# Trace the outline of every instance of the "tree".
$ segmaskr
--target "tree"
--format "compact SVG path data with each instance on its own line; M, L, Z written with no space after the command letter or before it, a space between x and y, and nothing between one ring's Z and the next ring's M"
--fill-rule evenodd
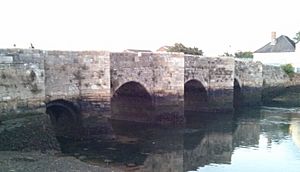
M224 52L224 54L220 56L227 57L232 57L234 55L227 52Z
M241 52L237 52L234 54L235 58L253 58L253 53L249 51L244 51L246 52L239 51Z
M295 42L296 43L300 42L300 31L298 32L297 32L295 37L293 38Z
M168 52L183 52L184 54L199 55L203 55L203 51L198 49L197 47L186 47L181 43L175 43L174 46L170 46L168 49Z

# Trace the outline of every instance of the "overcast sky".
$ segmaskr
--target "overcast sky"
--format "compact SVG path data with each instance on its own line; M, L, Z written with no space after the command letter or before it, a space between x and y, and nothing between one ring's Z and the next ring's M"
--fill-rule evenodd
M217 55L227 51L232 52L239 51L254 51L269 42L272 31L276 31L278 36L283 34L293 38L296 32L300 31L300 19L299 0L105 0L1 0L0 5L0 48L12 48L14 43L18 48L28 48L31 42L37 49L80 50L102 50L121 51L128 48L155 50L164 45L171 45L176 42L180 42L187 46L196 46L203 50L206 55Z

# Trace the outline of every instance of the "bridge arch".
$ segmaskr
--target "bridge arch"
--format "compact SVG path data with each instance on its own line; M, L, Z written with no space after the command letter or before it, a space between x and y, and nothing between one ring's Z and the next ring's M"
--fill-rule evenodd
M234 87L233 102L233 107L236 109L242 106L243 101L242 94L242 87L240 83L242 83L236 78L234 78Z
M132 121L147 122L151 119L151 114L154 108L153 103L152 97L148 90L141 84L139 82L131 81L123 84L119 87L117 89L113 94L112 98L111 99L111 107L112 117L113 119L126 120Z
M58 136L68 136L76 134L77 130L80 125L81 121L81 115L79 110L78 109L72 102L61 99L57 99L59 100L54 100L46 104L46 112L50 117L52 124L54 127Z
M204 86L200 81L195 79L191 79L184 84L184 104L185 110L198 111L202 111L208 108L208 94L207 90Z

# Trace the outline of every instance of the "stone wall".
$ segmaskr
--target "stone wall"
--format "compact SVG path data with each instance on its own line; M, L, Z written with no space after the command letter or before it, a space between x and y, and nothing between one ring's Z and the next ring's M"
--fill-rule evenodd
M291 77L290 84L292 86L300 86L300 73L293 73L295 74Z
M64 115L68 118L51 118L65 120L60 122L53 122L58 134L60 129L69 126L69 129L75 131L69 135L75 134L79 135L80 134L85 137L89 137L96 134L103 134L101 127L103 127L109 115L110 105L110 61L109 52L101 51L45 51L45 74L46 72L45 83L46 90L45 95L45 101L49 106L54 104L57 107L67 107L76 111L70 111L71 115ZM62 134L67 134L66 129ZM62 102L59 100L65 100ZM59 102L57 103L51 103L53 102ZM50 112L50 117L52 113Z
M152 103L155 109L154 111L155 117L149 119L161 122L175 121L180 119L174 119L178 117L181 118L183 115L183 107L182 109L183 101L183 97L184 89L183 85L184 81L184 59L183 54L177 53L165 53L161 54L155 53L143 53L139 54L133 53L111 53L111 81L112 85L111 90L112 97L118 89L124 84L133 81L142 85L152 97Z
M112 88L111 94L113 95L116 90L122 85L127 82L131 81L135 81L140 83L153 95L159 96L160 94L169 95L176 95L183 96L183 89L184 89L182 85L183 81L184 59L182 54L174 53L167 53L163 54L153 53L144 53L140 54L132 53L111 53L111 76Z
M208 102L207 106L199 110L210 111L232 111L233 109L232 103L233 97L233 88L234 60L233 58L207 57L187 55L185 57L185 71L184 75L185 83L191 80L195 80L200 81L203 86L204 86L208 96Z
M44 65L44 55L43 51L37 50L10 49L9 49L1 49L0 52L0 113L3 114L6 112L19 112L23 111L30 109L34 109L44 105L45 93L45 85L44 80L45 76Z
M262 64L259 62L237 60L236 60L235 61L235 73L234 77L238 83L241 89L241 96L235 101L239 101L241 106L245 106L260 105L261 103L261 99L263 80L263 74L262 76L263 69Z
M210 75L210 69L211 69L210 65L210 61L214 59L212 58L200 56L186 55L185 56L185 60L184 77L185 83L193 79L200 81L207 91L209 88L209 87L210 79L209 81Z
M277 66L263 65L263 84L262 101L267 104L271 102L273 98L281 94L285 91L285 87L289 86L290 82L290 80L289 76L281 69L282 68Z
M156 115L157 115L156 120L162 123L166 122L167 123L173 122L178 123L182 123L184 120L183 98L184 94L184 58L183 54L169 53L163 54L153 54L154 59L154 75L155 77L153 94L155 98L154 100Z
M263 65L263 73L262 71L263 79L263 86L264 88L269 87L274 87L283 86L281 87L287 86L288 83L289 85L289 80L290 80L288 75L280 68L282 67L277 66Z
M74 103L80 108L81 112L88 111L90 116L90 111L104 112L109 110L110 106L110 62L109 52L101 51L98 52L94 51L47 51L45 54L45 66L46 78L45 82L46 88L46 102L63 99Z
M199 110L212 112L219 111L233 111L234 93L234 78L240 87L241 98L237 101L249 106L261 104L261 91L263 100L277 96L286 86L299 85L296 75L292 81L280 67L265 66L257 62L236 61L229 57L209 57L186 55L179 53L113 53L102 51L46 51L30 49L1 49L0 54L0 109L2 113L12 111L16 112L26 109L33 109L56 100L64 100L72 102L82 113L84 117L94 116L99 117L110 117L110 108L111 98L117 95L121 87L132 81L140 86L137 91L144 90L145 94L136 94L142 98L135 100L141 100L149 95L150 106L146 106L151 114L147 121L171 122L183 120L184 101L187 84L193 82L190 89L200 90L200 95L205 98L199 101L206 106L195 106L190 109L187 105L185 110ZM84 113L93 111L96 113ZM192 100L198 97L194 96Z
M210 108L216 108L217 111L232 111L233 109L233 104L232 106L233 98L233 92L234 70L234 60L233 58L229 58L223 57L225 58L214 58L210 63L210 84L209 88Z

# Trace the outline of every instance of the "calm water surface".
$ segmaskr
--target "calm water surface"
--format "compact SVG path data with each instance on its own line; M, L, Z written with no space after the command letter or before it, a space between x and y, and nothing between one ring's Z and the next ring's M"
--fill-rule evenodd
M63 152L68 155L75 156L84 161L94 165L110 167L115 171L175 172L190 171L213 172L223 171L238 172L242 171L249 172L257 172L264 171L280 172L284 171L293 172L300 172L300 108L276 108L264 107L259 109L245 109L233 116L231 115L218 114L214 115L186 112L187 122L185 127L165 127L117 121L111 121L112 132L108 137L89 140L74 140L60 139L62 146Z

